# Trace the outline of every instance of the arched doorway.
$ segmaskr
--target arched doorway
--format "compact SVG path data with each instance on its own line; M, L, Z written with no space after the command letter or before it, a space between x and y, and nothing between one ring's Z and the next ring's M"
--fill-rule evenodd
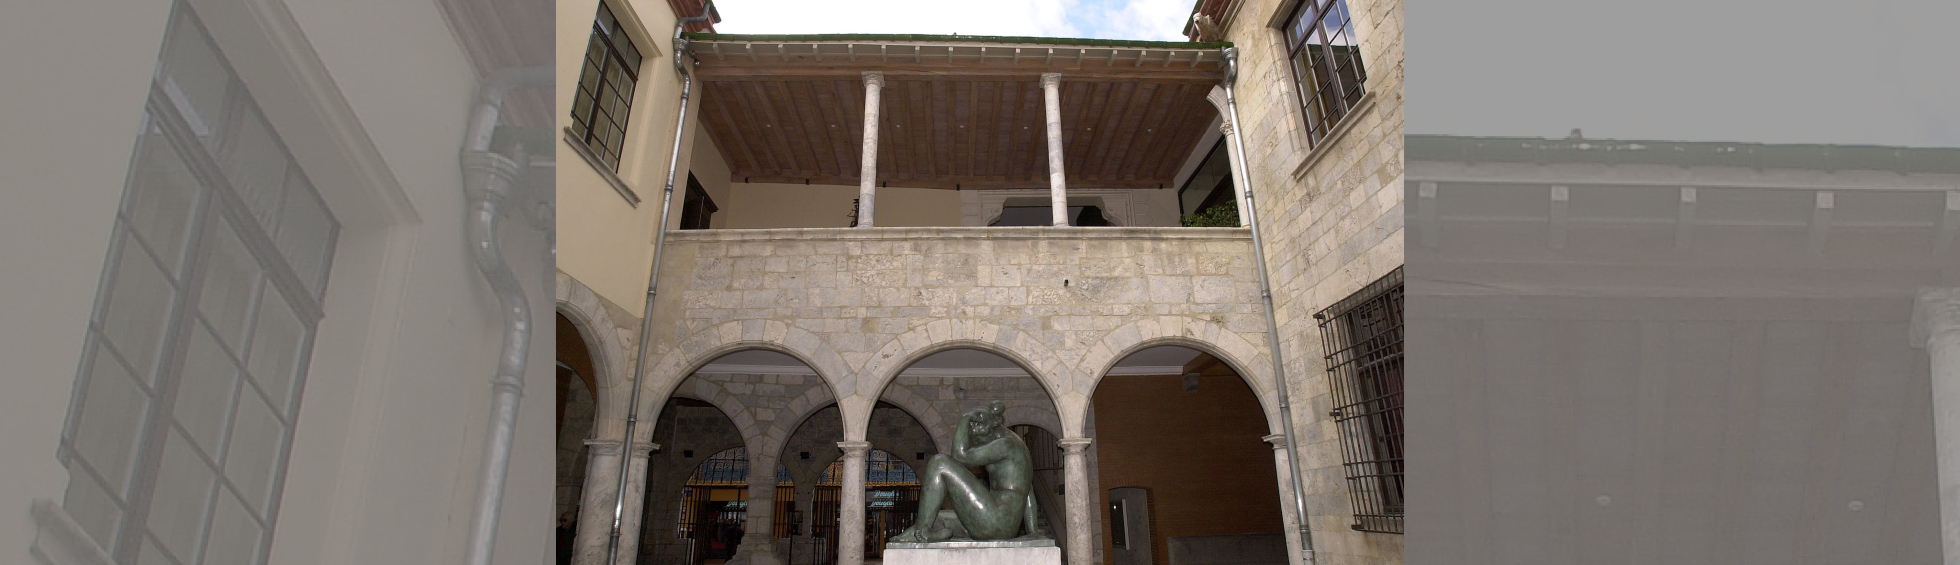
M1232 364L1194 346L1160 345L1138 349L1118 360L1096 386L1085 428L1094 440L1087 454L1099 509L1096 513L1103 564L1120 565L1165 562L1172 551L1170 538L1178 538L1183 554L1202 553L1224 547L1242 548L1257 554L1286 555L1286 542L1273 445L1265 439L1271 432L1261 400Z
M866 499L865 559L881 559L885 541L911 525L916 517L919 483L915 470L901 457L889 451L873 448L866 456ZM841 456L824 470L817 483L813 507L817 515L826 518L819 527L819 536L827 541L824 563L836 563L838 540L843 463Z
M798 485L810 485L795 492L799 523L795 542L790 545L791 563L836 563L839 548L842 453L836 446L843 436L837 407L833 404L813 413L786 442L781 457ZM910 525L916 507L918 480L913 466L939 452L928 430L908 411L886 402L874 405L868 439L874 446L867 455L866 481L866 539L865 554L869 560L882 557L883 539Z
M568 560L574 544L574 535L590 453L585 441L592 437L597 403L596 397L598 373L593 353L572 321L559 312L556 316L555 333L556 382L555 387L556 477L554 499L554 516L560 517L555 523L557 530L557 552L560 560Z
M748 532L749 520L750 458L745 447L737 447L717 453L701 463L680 491L676 538L689 541L688 563L712 564L732 559L742 539L755 533ZM793 502L794 484L786 467L777 464L775 489L777 496L772 499L777 507L770 534L772 540L788 538L789 528L787 507Z
M713 563L728 559L734 562L789 562L790 540L798 529L795 485L815 482L796 473L797 462L783 458L783 441L799 423L841 431L841 419L834 409L824 415L816 408L834 403L829 385L799 358L773 349L741 349L712 358L675 385L654 428L653 442L661 447L649 455L640 563ZM752 469L776 469L773 475L753 473Z

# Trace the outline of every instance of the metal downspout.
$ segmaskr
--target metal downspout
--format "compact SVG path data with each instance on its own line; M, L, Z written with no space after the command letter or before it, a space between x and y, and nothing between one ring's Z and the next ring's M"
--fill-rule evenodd
M668 171L664 186L658 224L655 231L654 252L650 269L632 381L628 412L620 455L614 510L609 534L606 564L617 565L629 474L632 458L632 447L639 417L641 392L648 361L657 286L682 142L690 101L693 78L687 66L690 60L688 41L682 36L686 24L705 21L720 22L711 0L704 2L701 15L678 19L675 24L673 51L675 69L683 80Z
M478 475L477 506L471 520L464 562L470 565L490 565L517 421L531 331L530 309L522 287L503 255L495 235L505 202L519 195L525 165L521 156L515 159L491 151L491 142L506 92L517 87L550 85L554 78L550 67L504 69L488 76L480 90L480 100L468 126L461 158L465 192L469 207L466 231L473 259L496 295L503 315L503 338L497 371L492 379L493 395L489 431Z
M1246 167L1234 89L1238 67L1236 48L1226 46L1223 50L1227 71L1223 87L1226 100L1227 118L1231 125L1232 157L1237 184L1247 204L1242 212L1251 234L1265 316L1269 326L1268 339L1276 386L1279 412L1284 433L1295 506L1304 565L1314 565L1315 557L1300 470L1301 465L1281 353L1281 348L1267 265L1257 219L1257 210L1252 187Z

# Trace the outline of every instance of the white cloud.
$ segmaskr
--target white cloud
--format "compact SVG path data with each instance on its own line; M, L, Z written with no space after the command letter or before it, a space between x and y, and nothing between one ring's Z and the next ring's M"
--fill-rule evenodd
M865 0L848 4L807 0L726 0L715 4L724 20L715 26L718 32L746 34L827 34L844 33L989 35L1183 41L1179 32L1191 6L1187 0L988 0L983 2L943 0Z

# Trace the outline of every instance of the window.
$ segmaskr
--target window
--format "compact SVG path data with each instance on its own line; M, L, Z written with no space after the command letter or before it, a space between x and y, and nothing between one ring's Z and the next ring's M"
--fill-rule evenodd
M339 225L186 6L177 4L146 106L85 346L58 457L71 473L62 506L97 543L122 563L264 563L278 512L284 469Z
M632 98L642 57L607 5L601 1L596 17L574 102L572 133L581 139L613 170L617 171Z
M687 189L683 201L681 218L679 229L684 230L704 230L710 228L712 214L719 210L695 176L690 173L687 180Z
M1181 216L1191 216L1203 213L1221 205L1228 206L1236 213L1236 194L1225 140L1222 136L1178 191Z
M1339 430L1344 468L1354 510L1354 530L1395 533L1403 533L1403 361L1402 357L1403 275L1400 267L1318 315L1335 407L1330 414Z
M1318 144L1363 97L1366 77L1345 0L1303 0L1287 23L1284 31L1287 49L1305 116L1310 147Z

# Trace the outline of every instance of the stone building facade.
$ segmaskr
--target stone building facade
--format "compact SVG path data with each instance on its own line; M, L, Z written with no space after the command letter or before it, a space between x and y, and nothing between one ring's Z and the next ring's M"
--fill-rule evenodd
M1297 435L1317 563L1400 563L1400 535L1354 531L1339 434L1325 415L1333 408L1317 313L1398 269L1401 255L1400 2L1348 1L1368 77L1366 97L1335 134L1309 148L1279 25L1298 3L1248 2L1225 7L1235 20L1202 44L992 43L983 37L942 48L973 49L977 61L1006 56L999 66L1064 65L1057 51L1148 68L1196 67L1216 84L1229 46L1238 56L1237 105L1265 250L1258 253L1248 227L1172 228L1165 218L1176 197L1152 188L1105 188L1087 181L1067 187L1069 199L1105 190L1124 227L983 227L1014 201L968 187L958 193L948 226L668 230L660 253L645 360L637 359L645 292L636 291L654 257L646 232L602 224L559 236L561 255L590 255L559 264L557 303L591 352L599 389L583 491L577 563L604 563L622 456L627 457L625 535L644 541L670 530L654 513L685 474L659 412L675 396L711 403L739 430L751 456L751 484L774 486L776 462L789 466L801 499L807 473L790 456L809 450L813 467L843 458L847 465L839 562L856 564L863 477L849 470L872 447L909 457L947 451L951 424L983 395L1011 396L1008 420L1050 431L1061 454L1054 525L1071 563L1106 562L1107 512L1097 477L1093 398L1103 380L1145 350L1175 345L1216 358L1248 388L1275 447ZM767 151L684 119L676 180L698 177L715 201L747 189L727 154ZM776 38L695 35L704 70L727 50L773 52L783 66L843 56L844 42L819 36ZM605 217L567 218L570 210L619 208L606 214L654 217L654 206L630 206L616 189L581 171L561 175L561 200L561 225ZM674 137L674 92L662 83L634 99L639 140ZM979 369L967 376L908 376L918 363L952 351L978 351L1000 359L1017 377ZM1280 525L1293 562L1302 562L1287 450L1273 449L1274 475L1248 474L1277 482ZM657 38L698 5L608 4ZM716 369L723 357L761 350L794 360L785 371ZM802 551L745 538L736 562L774 564ZM1280 349L1275 363L1257 263L1262 255L1271 275ZM617 176L644 198L667 171L623 164ZM1189 111L1211 116L1211 130L1226 124L1222 91L1211 87L1211 105L1197 88ZM636 362L646 363L633 442L623 442ZM590 25L593 4L561 5L561 31ZM1295 428L1281 426L1275 365L1284 369ZM774 488L750 488L750 532L770 519L760 497ZM854 70L847 89L901 89L897 74L859 84ZM1192 150L1182 179L1209 151L1214 134ZM642 67L672 80L670 53ZM716 78L743 71L744 55L712 71ZM584 42L561 39L560 58L584 51ZM929 43L891 45L921 55L943 47ZM880 426L881 405L909 416ZM880 200L877 225L897 205ZM683 214L678 186L670 226ZM1040 90L1031 90L1030 107L1039 116ZM857 119L848 94L839 113ZM833 433L828 446L800 441ZM608 263L600 249L628 250ZM627 145L642 163L653 152ZM792 188L775 179L771 195ZM1017 189L1046 201L1047 191ZM642 563L663 559L641 549ZM1149 374L1177 375L1183 366Z

